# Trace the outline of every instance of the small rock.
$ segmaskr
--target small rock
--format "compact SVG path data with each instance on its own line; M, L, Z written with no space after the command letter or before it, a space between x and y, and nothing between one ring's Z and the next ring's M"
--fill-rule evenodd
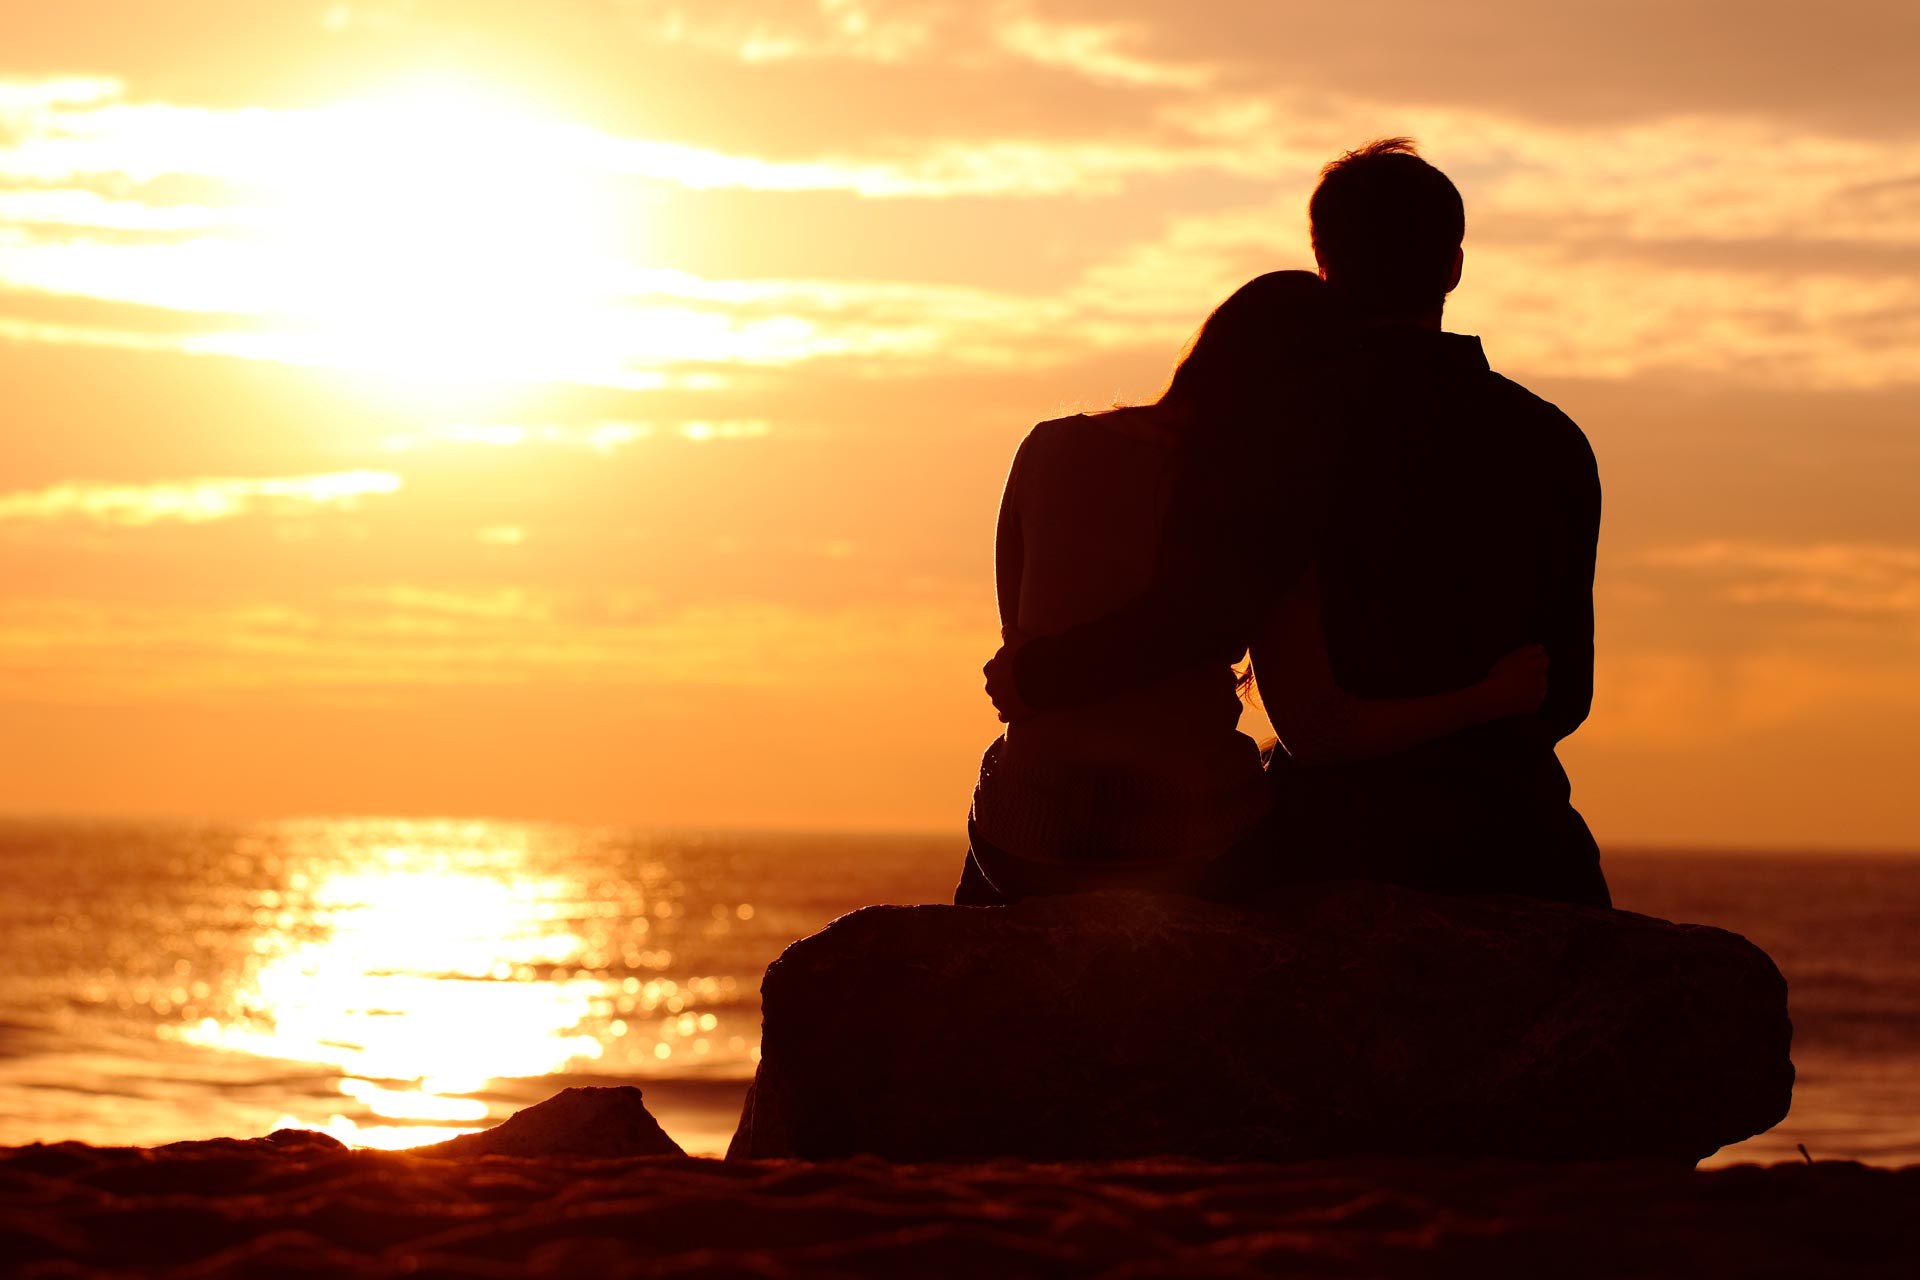
M308 1129L282 1128L274 1131L259 1141L275 1147L297 1150L322 1151L347 1149L344 1144L326 1133Z
M684 1156L684 1150L663 1131L644 1105L641 1089L631 1086L568 1088L548 1100L518 1112L494 1128L413 1150L412 1154L440 1158L468 1158L488 1155L611 1158L664 1155Z
M280 1128L265 1136L245 1139L223 1137L175 1141L152 1149L172 1156L235 1155L254 1153L272 1155L314 1155L349 1151L349 1147L328 1134L316 1130L296 1128Z

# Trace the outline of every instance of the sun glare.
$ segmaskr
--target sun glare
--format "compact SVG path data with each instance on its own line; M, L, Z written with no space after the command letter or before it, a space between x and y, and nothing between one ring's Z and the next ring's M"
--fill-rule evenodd
M458 381L587 376L611 358L604 320L617 267L621 202L607 171L593 161L591 132L472 84L437 82L309 113L296 152L270 160L260 232L273 284L273 310L330 363L367 370L415 388Z

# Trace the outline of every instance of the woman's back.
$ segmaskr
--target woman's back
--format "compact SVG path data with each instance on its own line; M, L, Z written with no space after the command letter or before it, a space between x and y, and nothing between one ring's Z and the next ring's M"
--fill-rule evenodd
M1009 728L990 765L997 775L977 798L976 820L988 838L1014 851L1039 856L1122 858L1206 856L1241 834L1265 805L1257 746L1237 729L1240 707L1234 673L1224 656L1106 701L1031 717ZM1103 617L1146 591L1153 581L1180 461L1180 419L1169 409L1147 406L1042 423L1030 433L1016 457L1003 507L1000 555L1003 623L1029 635L1049 635Z
M1017 507L1021 541L1020 585L1015 616L1003 620L1029 635L1054 634L1108 613L1146 590L1151 583L1174 476L1177 442L1159 410L1144 406L1064 419L1037 425L1020 449L1008 496Z

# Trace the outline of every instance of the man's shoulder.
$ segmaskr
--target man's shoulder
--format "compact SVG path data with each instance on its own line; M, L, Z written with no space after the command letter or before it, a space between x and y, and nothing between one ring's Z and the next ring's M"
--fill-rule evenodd
M1591 471L1595 467L1594 454L1587 436L1574 420L1558 406L1510 378L1491 370L1486 374L1485 389L1489 406L1504 420L1523 430L1572 465Z
M1485 375L1484 387L1486 396L1503 410L1516 416L1550 425L1553 429L1580 431L1572 419L1554 403L1545 399L1518 382L1498 372L1490 370Z

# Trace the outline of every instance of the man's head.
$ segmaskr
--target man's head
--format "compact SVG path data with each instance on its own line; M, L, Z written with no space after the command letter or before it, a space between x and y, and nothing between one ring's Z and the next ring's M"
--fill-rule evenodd
M1350 152L1327 165L1308 206L1314 250L1324 279L1366 316L1412 318L1438 314L1446 296L1459 281L1465 213L1459 192L1445 175L1418 155L1410 138L1384 138Z

